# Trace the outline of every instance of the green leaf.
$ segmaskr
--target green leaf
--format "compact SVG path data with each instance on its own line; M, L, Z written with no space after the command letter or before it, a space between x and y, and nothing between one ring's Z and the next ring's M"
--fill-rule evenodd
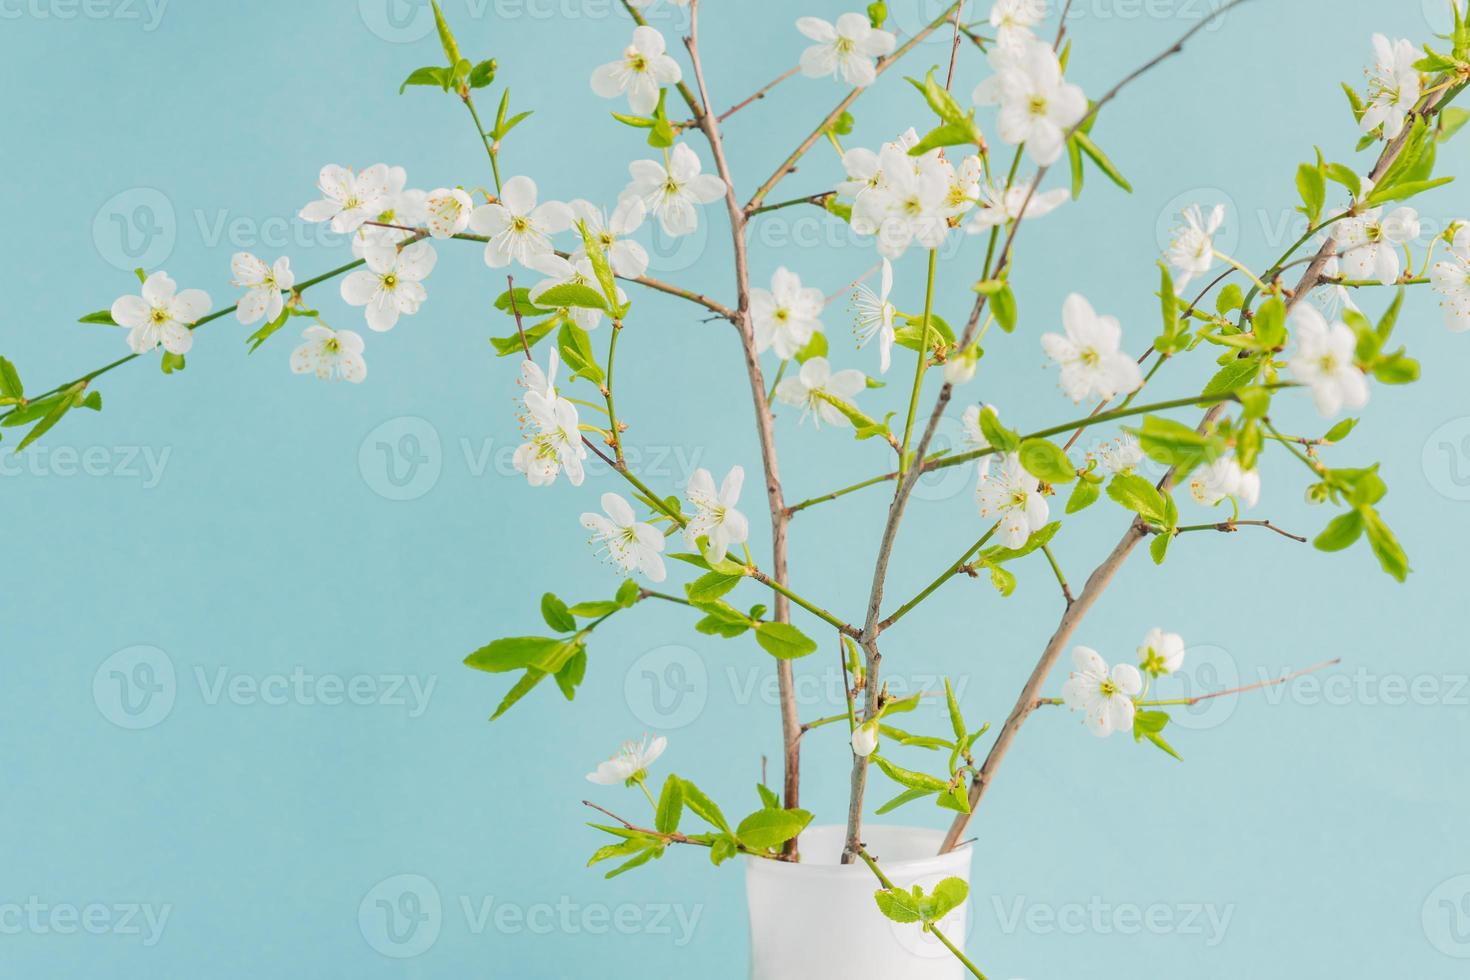
M798 364L803 364L808 360L814 357L826 357L828 352L828 345L826 334L822 331L815 331L806 345L793 356Z
M1137 514L1146 522L1162 528L1167 522L1167 507L1162 495L1150 481L1135 474L1120 473L1113 477L1107 488L1108 495L1127 509Z
M910 891L900 888L880 889L875 894L875 900L879 909L885 917L895 922L903 924L911 924L920 922L922 918L920 900Z
M22 439L15 450L17 454L26 448L55 426L72 408L79 404L83 389L83 384L79 383L72 386L57 399L42 418ZM20 413L12 413L12 417Z
M1135 431L1143 450L1151 459L1177 468L1178 475L1182 476L1198 466L1212 462L1225 451L1224 441L1218 436L1206 436L1179 422L1157 416L1147 416L1139 429Z
M1171 340L1179 331L1179 304L1173 279L1167 264L1163 262L1158 263L1161 274L1160 288L1159 292L1163 325L1162 339Z
M972 115L962 110L950 92L938 83L934 76L934 71L932 67L922 82L912 78L906 78L923 96L930 107L940 119L948 123L963 123L971 119Z
M610 879L647 863L651 860L662 856L664 849L664 845L660 843L651 845L622 865L607 873L604 878Z
M777 794L763 783L757 783L757 790L764 807L770 809L781 809L781 805L780 800Z
M560 690L568 701L573 700L577 689L584 680L588 660L585 647L577 645L573 654L555 673L554 678Z
M1328 163L1326 167L1325 174L1327 178L1345 187L1354 199L1360 198L1362 193L1361 179L1353 168L1339 163Z
M1316 225L1322 212L1326 198L1325 178L1321 166L1310 164L1301 164L1297 170L1296 184L1303 203L1303 209L1311 225Z
M665 781L656 808L655 828L662 833L672 833L677 831L683 808L683 796L682 782L677 776L669 775Z
M493 59L487 59L475 65L468 77L468 83L471 89L478 89L487 87L493 83L497 69L497 62Z
M997 324L1007 333L1013 332L1017 324L1018 312L1014 294L1009 285L1006 284L992 296L992 310L995 316Z
M249 336L245 341L250 345L248 353L252 354L262 346L272 335L280 330L289 321L291 314L291 308L287 307L275 320L267 322Z
M637 582L632 579L626 579L620 585L613 599L623 608L630 608L638 601L641 594L641 590Z
M757 642L769 653L779 659L786 660L795 659L809 655L817 649L817 644L794 626L784 623L762 622L755 629Z
M546 675L543 671L528 669L521 678L504 697L495 710L491 717L491 721L497 720L536 686Z
M1073 134L1072 139L1089 158L1101 169L1106 176L1126 192L1131 193L1133 189L1130 183L1121 173L1106 154L1100 149L1086 133L1079 131Z
M494 303L495 308L513 317L517 312L522 318L531 318L548 316L555 312L555 308L544 308L535 304L530 300L529 289L524 287L516 287L513 293L509 291L502 292L496 299Z
M110 310L103 310L87 314L79 318L78 322L87 324L118 325L112 316Z
M1168 532L1157 534L1150 544L1150 554L1155 564L1160 565L1164 562L1167 552L1174 535Z
M928 904L923 910L927 922L934 922L940 920L962 904L968 896L968 886L963 880L956 877L950 877L941 881L934 889Z
M400 96L406 92L407 87L414 86L436 86L448 92L451 80L451 71L444 67L433 66L417 68L404 80L400 87Z
M1334 518L1316 538L1313 543L1316 548L1325 552L1335 552L1343 550L1350 546L1362 535L1364 528L1363 516L1356 508L1345 512Z
M605 379L605 374L597 363L587 331L569 319L562 323L558 335L558 344L563 360L572 370L571 378L584 377L600 387Z
M812 820L812 813L799 809L786 810L763 807L744 818L737 827L735 835L740 843L748 849L759 852L775 849L800 834Z
M1340 443L1351 433L1358 423L1358 419L1346 418L1335 424L1323 437L1325 443Z
M721 600L709 601L702 601L695 603L695 607L706 614L704 618L695 623L695 630L708 635L717 635L727 638L736 638L753 627L752 618Z
M13 363L4 357L0 357L0 399L9 399L17 402L24 397L24 388L18 372Z
M911 802L933 795L933 791L925 789L905 789L905 790L881 806L875 811L875 815L882 816Z
M907 151L912 156L921 156L937 148L960 145L976 145L978 132L972 120L944 123L929 132Z
M597 618L624 608L614 601L596 600L571 605L568 610L572 615L584 618Z
M473 652L465 658L464 663L471 668L493 673L500 673L523 668L554 655L566 643L562 639L542 637L511 637L497 640Z
M1362 511L1365 530L1371 547L1383 570L1399 582L1404 582L1411 570L1409 566L1407 557L1391 529L1372 508L1364 507Z
M532 349L556 327L560 321L560 316L552 316L551 318L524 329L524 342L519 331L503 337L494 337L489 340L500 357L523 354L527 348Z
M712 826L726 833L731 833L730 828L720 808L715 804L696 786L691 781L679 779L684 806Z
M709 572L684 587L691 601L709 601L718 599L734 589L745 576L741 574L728 574L720 572Z
M953 731L957 740L965 738L967 731L957 699L950 681L946 677L945 684L946 701Z
M1260 370L1262 362L1260 357L1237 358L1233 357L1209 380L1202 393L1202 397L1209 397L1239 390L1253 384Z
M159 363L163 374L167 375L184 370L186 366L186 359L184 355L174 353L165 350Z
M1244 296L1242 288L1237 283L1229 283L1219 293L1216 300L1216 309L1222 316L1239 309L1243 306Z
M561 632L573 632L577 630L577 624L565 603L552 593L548 592L543 595L540 608L544 620L551 629Z
M538 305L552 309L569 308L595 309L601 311L607 311L608 307L606 301L600 293L589 286L578 283L564 283L552 287L539 294L536 301Z
M935 777L900 767L890 762L879 754L875 753L870 756L870 760L878 765L881 771L892 780L910 789L920 789L930 792L944 792L949 788L948 783Z
M1067 484L1076 478L1076 468L1061 448L1045 439L1025 439L1020 445L1018 451L1021 464L1030 473L1039 479L1051 484Z
M449 65L453 66L458 64L462 59L459 48L451 30L444 17L437 0L431 0L437 31Z
M1367 199L1367 206L1372 207L1391 202L1405 200L1425 192L1453 182L1453 176L1434 179L1406 181L1384 187L1376 187Z
M1093 504L1101 495L1101 485L1089 479L1081 479L1077 483L1068 499L1065 509L1067 515L1078 512Z
M988 406L982 406L978 421L982 433L990 444L999 452L1008 453L1017 451L1022 443L1019 434L1001 425L994 410Z

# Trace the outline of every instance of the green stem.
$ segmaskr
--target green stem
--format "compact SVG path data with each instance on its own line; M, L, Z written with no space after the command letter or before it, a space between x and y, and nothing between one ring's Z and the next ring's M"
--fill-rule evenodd
M1072 603L1074 599L1065 576L1049 545L1042 545L1042 550L1056 577L1068 605Z
M959 949L952 943L934 923L926 923L926 929L942 942L945 946L966 968L972 975L980 980L987 980L985 974ZM880 882L884 888L891 891L897 889L893 883L879 867L872 857L863 848L859 848L858 854Z
M485 130L478 114L471 95L466 92L462 100L472 116L477 131L483 144L490 162L496 191L497 198L501 193L501 179L498 167L498 155Z
M610 435L617 464L621 467L625 465L619 425L614 405L613 382L614 359L617 342L622 330L622 322L614 321L611 325L611 335L609 346L606 377L603 388L610 425Z
M753 566L747 566L747 575L757 581L766 585L774 591L790 600L846 635L857 636L857 630L823 608L811 602Z
M899 474L906 472L909 462L909 447L924 377L928 362L927 343L932 313L937 263L937 250L930 250L928 263L925 301L916 368L899 457Z
M916 596L903 605L891 616L879 623L879 631L886 629L899 620L960 571L973 555L980 551L993 536L1000 524L993 526L947 569Z
M776 395L776 391L783 377L790 360L783 360L780 364L772 382L770 390L767 396L767 403L768 407L773 405Z

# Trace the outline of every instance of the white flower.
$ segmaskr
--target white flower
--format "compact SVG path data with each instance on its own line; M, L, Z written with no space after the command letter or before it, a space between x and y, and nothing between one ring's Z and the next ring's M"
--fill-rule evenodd
M849 369L833 373L825 357L812 357L803 364L797 376L783 379L776 389L776 397L785 404L802 408L802 421L810 414L818 428L823 421L835 426L850 425L849 419L826 398L835 398L850 404L857 393L866 387L866 378L860 371Z
M710 471L703 468L696 469L692 475L687 488L687 496L697 512L688 520L684 535L688 547L695 547L697 537L707 537L710 561L717 563L725 558L730 546L745 543L748 539L748 523L746 518L735 506L739 500L744 478L743 468L737 465L731 468L722 482L717 493Z
M596 771L586 775L588 781L602 785L630 784L642 781L646 776L646 771L663 753L667 746L667 739L662 736L649 739L646 735L641 743L632 741L625 743L613 757L598 764Z
M393 246L376 246L368 249L365 256L367 269L354 271L343 280L340 289L341 297L352 306L365 306L366 322L370 329L380 332L393 329L400 315L414 315L428 295L421 281L430 274L438 258L430 243L420 241L400 250Z
M1175 293L1181 295L1190 281L1209 272L1216 260L1213 237L1222 225L1225 215L1224 204L1216 204L1206 218L1198 204L1188 206L1182 213L1184 223L1173 230L1170 246L1165 253L1166 261L1178 271L1175 280Z
M1093 394L1105 400L1137 390L1144 383L1137 361L1120 350L1121 326L1115 317L1098 315L1088 301L1079 294L1073 293L1064 301L1063 316L1065 336L1054 333L1045 333L1041 339L1044 352L1061 365L1060 382L1066 394L1076 403Z
M950 229L945 211L949 185L947 173L922 158L916 160L898 146L889 143L879 155L884 184L861 193L854 204L852 226L858 234L876 234L878 254L890 259L900 258L914 240L927 249L939 248ZM939 158L937 153L927 159L937 162Z
M424 204L427 226L433 238L449 238L461 233L468 227L474 207L472 199L466 191L456 188L437 188L428 194Z
M640 199L650 213L657 217L664 232L673 237L689 234L697 228L698 216L694 204L710 204L726 195L726 185L718 176L703 174L700 159L687 145L680 143L670 152L668 168L654 160L633 161L628 168L632 179L620 197Z
M538 190L533 180L524 176L515 176L505 182L498 202L480 206L472 212L469 225L475 232L490 237L484 253L486 264L492 268L502 268L515 261L527 266L533 258L553 251L550 236L566 230L573 224L573 215L570 208L562 202L550 201L537 206Z
M1012 145L1024 143L1031 159L1039 166L1048 166L1057 160L1063 150L1065 133L1080 122L1087 113L1087 99L1081 87L1064 81L1058 57L1050 45L1041 41L1031 41L1013 56L1007 56L1008 49L998 48L992 58L992 65L1000 68L997 81L987 88L984 82L976 92L977 100L999 96L998 132L1003 140Z
M858 284L854 294L854 304L857 314L853 332L860 349L876 337L879 343L880 361L880 373L886 373L891 364L891 352L896 336L894 324L896 308L889 300L893 285L893 269L890 261L886 257L882 262L880 292L876 293L866 284Z
M1155 627L1147 633L1137 652L1142 670L1154 676L1177 672L1182 665L1185 654L1185 647L1182 635L1175 633L1166 633L1161 628Z
M962 159L957 167L950 165L942 155L937 159L949 181L942 212L947 218L954 219L974 207L980 196L983 173L983 165L978 155L972 154Z
M1021 182L1006 188L988 182L979 187L979 209L966 227L968 233L977 234L995 227L1007 225L1021 217L1023 204L1026 219L1038 218L1054 210L1070 197L1070 192L1064 188L1034 194L1027 204L1030 182Z
M1000 522L999 536L1002 544L1011 549L1023 547L1031 535L1046 525L1050 507L1040 491L1040 481L1024 469L1016 453L1006 454L1002 464L996 472L992 473L985 459L980 462L976 498L980 516Z
M247 292L237 303L237 319L243 324L252 324L264 318L268 322L274 322L281 314L284 308L283 291L289 291L295 284L288 257L279 257L272 266L250 253L238 251L231 259L234 286L246 288Z
M1392 284L1398 280L1401 268L1399 246L1412 241L1419 236L1421 228L1418 212L1410 207L1400 207L1383 217L1384 208L1380 207L1337 221L1331 235L1337 244L1343 273L1346 278ZM1365 182L1364 196L1371 190L1371 183Z
M624 498L611 492L602 494L601 503L606 516L588 512L581 515L581 524L593 532L593 541L599 541L607 551L610 560L626 571L640 570L651 582L662 582L667 574L660 554L664 548L664 535L650 524L636 521L632 508Z
M192 348L193 336L189 328L208 312L210 301L208 294L198 289L177 290L176 283L161 270L149 275L142 284L141 296L125 295L114 301L110 311L114 322L129 329L127 340L131 350L138 354L150 352L160 344L170 353L183 356Z
M840 74L847 83L859 87L870 85L876 78L875 59L890 54L896 46L896 37L892 33L873 28L866 14L851 12L840 15L835 25L816 17L801 17L796 22L797 29L805 36L818 43L805 49L799 61L803 75L816 78Z
M1355 363L1356 337L1351 328L1340 322L1329 323L1321 313L1311 306L1298 306L1293 314L1296 324L1297 353L1289 360L1289 367L1296 379L1311 386L1315 404L1323 417L1332 417L1344 407L1358 408L1366 404L1370 395L1366 377Z
M1093 649L1079 645L1073 650L1074 670L1063 687L1063 701L1071 710L1084 710L1087 728L1100 738L1116 732L1128 732L1132 730L1136 708L1133 698L1141 693L1143 686L1142 676L1132 664L1118 664L1109 671L1106 661Z
M944 380L949 385L956 386L968 383L974 377L982 351L978 343L973 342L962 350L948 354L944 367Z
M290 358L290 369L296 374L313 373L323 381L338 378L353 383L361 383L367 377L367 367L363 356L364 342L360 335L350 330L336 331L322 324L313 324L302 331L306 342L295 349Z
M587 286L601 296L602 291L589 259L584 258L575 263L549 252L530 261L531 268L549 277L531 288L529 298L533 304L542 307L546 306L540 301L547 291L557 286L572 284ZM603 318L603 313L600 309L581 307L561 307L560 311L584 330L592 330L599 326ZM617 294L619 304L627 302L627 295L618 287Z
M643 224L647 211L645 203L640 198L630 197L620 201L608 218L603 210L584 200L573 200L570 205L576 217L584 222L590 236L600 244L615 275L627 278L638 278L646 272L649 264L649 256L643 245L627 238ZM574 262L587 257L585 244L572 253Z
M318 186L323 195L322 199L310 203L301 209L298 216L305 221L316 223L330 221L332 231L344 234L354 232L366 221L371 220L389 208L393 193L391 168L380 162L356 174L349 168L333 165L324 166L319 173Z
M1036 38L1032 30L1047 14L1046 0L995 0L990 13L989 21L995 31L997 45L1019 50Z
M583 460L588 453L580 437L578 415L574 404L556 393L555 381L559 360L557 350L552 348L546 373L529 358L523 361L518 384L527 389L524 399L526 413L520 420L528 441L517 448L513 456L513 466L526 476L531 487L552 484L563 469L573 486L580 486L584 478Z
M1255 470L1245 472L1234 457L1222 457L1209 464L1200 467L1191 473L1189 481L1190 493L1197 502L1205 506L1213 506L1227 498L1233 498L1246 507L1254 507L1259 501L1261 486L1259 473Z
M762 352L772 348L782 360L791 359L810 342L815 332L822 329L820 318L826 299L820 289L802 287L800 278L783 266L777 269L771 281L771 289L753 288L750 295L750 312L757 351Z
M1145 458L1141 446L1136 438L1130 435L1124 435L1116 440L1104 444L1096 450L1096 456L1100 469L1105 473L1111 475L1132 472Z
M1456 233L1451 248L1451 256L1436 263L1431 272L1431 282L1433 290L1444 297L1442 304L1445 325L1451 331L1460 332L1470 329L1470 224L1463 224Z
M1342 309L1358 311L1358 307L1351 295L1351 289L1327 281L1313 290L1312 296L1326 315L1335 317ZM1341 265L1339 256L1334 253L1327 258L1322 267L1322 279L1327 280L1335 280L1341 276Z
M851 739L852 752L859 757L867 758L877 749L879 742L879 726L877 722L866 722L854 729Z
M369 216L368 221L360 226L352 236L351 245L354 256L359 259L364 258L368 249L403 244L418 233L413 230L427 223L427 193L421 190L406 188L407 172L402 166L387 167L386 191L380 211Z
M1392 42L1382 34L1375 34L1371 37L1377 63L1366 70L1368 103L1360 123L1362 133L1370 133L1381 126L1384 139L1394 139L1403 131L1407 116L1421 98L1421 77L1413 65L1421 56L1409 40L1402 39Z
M661 33L653 27L639 24L634 30L631 43L624 51L621 60L602 65L591 76L591 87L596 94L604 98L614 98L626 93L631 111L637 115L648 116L657 106L661 86L681 82L682 74L679 64L666 54L666 42Z
M884 185L879 153L865 148L856 147L843 152L842 163L848 179L837 184L836 190L840 196L855 198L866 190ZM899 136L897 140L884 144L884 148L893 145L905 153L919 142L919 137L915 129L911 127Z

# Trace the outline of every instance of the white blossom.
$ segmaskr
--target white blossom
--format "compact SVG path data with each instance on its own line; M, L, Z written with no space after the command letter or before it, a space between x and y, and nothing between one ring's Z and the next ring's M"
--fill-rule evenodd
M978 208L975 215L966 226L968 234L977 234L999 226L1005 226L1021 217L1023 204L1025 218L1032 219L1046 215L1067 201L1071 192L1064 188L1033 194L1028 201L1030 182L1020 182L1007 188L988 182L980 185Z
M504 182L499 201L480 206L472 212L469 225L474 231L489 238L484 255L487 266L501 269L514 261L529 267L533 258L553 252L551 236L569 229L574 221L572 211L564 202L550 201L538 205L538 190L534 180L524 176L515 176Z
M249 252L237 252L232 256L231 267L233 276L232 285L245 288L246 292L237 303L236 314L240 323L249 325L263 319L273 323L284 310L283 291L290 292L295 280L288 257L279 257L271 266Z
M598 764L596 770L586 776L588 781L602 785L630 785L646 778L646 771L663 753L667 747L667 739L662 736L651 738L645 736L642 742L626 742L612 758Z
M425 200L426 224L433 238L450 238L463 232L468 227L474 207L470 194L460 188L440 188L430 191Z
M1343 275L1349 279L1374 281L1386 284L1397 283L1401 269L1400 247L1419 237L1421 226L1417 210L1410 207L1399 207L1384 217L1384 208L1378 207L1340 220L1333 226L1332 237L1336 243ZM1371 189L1371 182L1366 184L1363 193L1366 197Z
M839 15L835 25L816 17L801 17L796 22L797 29L804 35L817 43L805 49L799 61L803 75L816 78L839 75L849 84L860 87L872 84L876 77L875 59L892 53L896 45L896 37L892 33L874 28L866 14L851 12Z
M1454 237L1450 256L1435 263L1430 275L1432 288L1444 298L1441 304L1443 310L1445 327L1454 332L1461 332L1470 329L1470 224L1462 223Z
M818 428L822 422L837 426L849 425L851 420L826 399L833 398L852 404L857 393L866 387L866 379L862 372L852 369L833 372L827 359L823 357L811 357L803 364L797 376L783 379L776 389L776 398L784 403L802 409L802 421L810 414Z
M1156 626L1147 633L1137 651L1141 670L1154 676L1158 676L1177 672L1182 665L1185 655L1185 647L1182 635L1175 633L1168 633Z
M516 470L526 476L532 487L551 485L563 470L572 486L581 486L585 475L583 462L588 452L580 437L578 414L574 403L556 393L555 382L559 361L557 350L552 348L546 372L529 358L523 361L518 384L527 389L523 399L525 413L520 419L527 441L516 449L512 461Z
M376 246L368 249L365 258L367 268L350 273L342 282L340 292L344 301L354 306L365 306L366 322L370 329L380 332L390 330L396 325L400 315L414 315L428 296L422 281L431 273L438 256L430 243L419 241L400 250L393 246Z
M850 740L853 753L859 757L866 758L876 751L879 743L879 724L874 721L863 723L855 728Z
M1011 549L1023 547L1031 535L1045 526L1049 515L1049 504L1040 491L1040 480L1024 469L1017 454L1011 453L1005 456L1001 466L993 472L983 459L978 469L979 477L976 493L977 503L981 517L1000 522L999 535L1002 544Z
M591 87L596 94L604 98L615 98L626 93L630 108L637 115L646 116L653 112L657 104L661 87L682 81L682 72L677 62L666 54L666 41L656 28L640 24L634 30L631 43L624 51L620 60L603 65L596 69L591 78Z
M706 205L723 198L726 193L726 184L717 175L702 174L702 164L692 149L682 143L675 146L669 154L667 167L654 160L633 161L628 168L632 179L622 195L622 199L635 198L642 201L649 212L657 217L664 232L672 237L686 235L696 230L699 221L695 204Z
M854 333L859 348L866 346L874 338L878 339L880 358L880 373L886 373L891 364L891 352L896 336L894 323L897 310L889 300L893 285L893 270L890 260L882 259L880 291L876 293L863 282L857 286L854 295L854 306L856 313Z
M1214 205L1207 218L1198 204L1188 206L1181 215L1185 222L1173 230L1170 245L1165 254L1166 261L1175 269L1175 293L1181 294L1192 280L1209 272L1216 259L1213 237L1219 230L1225 217L1225 208L1223 204Z
M1329 323L1314 307L1303 305L1297 307L1293 314L1297 351L1289 360L1289 367L1296 380L1311 386L1315 404L1324 418L1336 415L1343 407L1358 408L1366 404L1369 397L1369 388L1365 374L1355 363L1356 337L1352 329L1342 322Z
M1087 728L1098 737L1105 737L1115 732L1131 732L1136 709L1134 700L1143 690L1142 675L1132 664L1117 664L1110 670L1105 660L1094 649L1079 645L1073 650L1074 670L1063 687L1063 700L1070 709L1084 711Z
M308 326L303 332L305 342L294 350L289 361L292 372L297 374L312 373L322 380L340 379L353 383L361 383L367 377L367 367L363 356L364 342L360 335L350 330L335 330L319 323Z
M585 200L574 200L570 204L575 217L585 223L589 235L599 243L614 274L628 278L637 278L645 273L649 265L649 255L642 245L628 237L642 226L647 212L645 201L636 197L626 197L617 204L610 217L600 208ZM585 243L573 252L573 262L587 258Z
M665 543L663 534L651 525L637 521L632 508L624 498L617 494L609 492L602 495L601 502L605 515L588 512L581 515L581 523L593 533L593 538L607 552L609 560L625 571L641 571L651 582L662 582L667 575L661 555Z
M1033 39L1018 50L999 46L992 52L991 64L996 70L995 81L981 84L975 92L976 101L985 104L995 101L999 102L998 130L1002 140L1013 145L1024 143L1028 155L1039 166L1049 166L1057 160L1064 147L1064 134L1084 119L1088 108L1086 96L1080 87L1064 80L1060 63L1050 44Z
M1367 69L1367 105L1360 123L1361 131L1366 134L1381 127L1384 139L1394 139L1402 133L1408 114L1421 98L1421 77L1414 64L1421 56L1410 40L1402 39L1391 42L1384 34L1375 33L1372 38L1376 64Z
M1089 302L1079 294L1073 293L1064 301L1063 318L1065 336L1054 333L1045 333L1041 339L1044 352L1061 366L1060 383L1066 394L1076 403L1090 396L1107 399L1134 391L1143 385L1142 373L1136 361L1120 350L1121 327L1116 317L1098 315Z
M1253 507L1258 503L1261 489L1260 475L1257 470L1244 470L1234 457L1221 457L1210 463L1199 467L1190 474L1189 489L1192 496L1200 505L1213 506L1229 497L1247 508Z
M125 295L115 300L109 312L117 325L130 329L126 340L135 354L148 353L161 344L170 354L185 355L192 348L193 337L190 327L208 312L210 301L208 294L198 289L177 290L176 283L164 271L156 271L148 276L141 286L141 296Z
M707 537L710 561L716 563L724 559L731 546L746 543L749 532L747 518L737 508L744 478L744 469L739 465L732 467L716 490L710 470L702 468L696 469L690 479L687 489L687 496L696 511L686 525L684 534L686 543L691 548L696 547L697 537Z
M1105 474L1112 475L1133 472L1143 461L1145 457L1141 446L1136 438L1131 435L1124 435L1115 440L1105 443L1096 450L1095 454L1099 467Z
M297 216L306 221L316 223L329 221L332 231L343 234L355 232L365 221L372 220L390 207L393 175L387 165L379 163L364 169L361 173L336 165L325 165L319 173L318 186L323 196L302 208Z
M842 163L848 179L837 184L835 188L839 196L855 199L865 190L884 186L880 157L881 150L890 146L896 147L905 153L920 141L916 130L911 127L895 140L885 144L878 152L860 147L851 148L843 152Z
M879 153L879 163L883 176L882 184L862 192L854 203L852 227L858 234L876 234L878 253L888 259L898 259L915 240L924 248L935 249L942 244L949 230L945 209L949 185L948 175L937 163L940 158L937 152L917 160L896 145L889 144Z
M1047 0L995 0L989 16L989 21L995 32L996 43L1000 46L1013 49L1022 49L1036 38L1032 29L1045 18L1047 11Z
M754 288L750 291L750 312L757 352L762 352L772 348L782 360L790 359L805 348L816 332L822 330L820 318L826 299L820 289L803 287L798 276L783 266L777 269L772 279L770 289Z

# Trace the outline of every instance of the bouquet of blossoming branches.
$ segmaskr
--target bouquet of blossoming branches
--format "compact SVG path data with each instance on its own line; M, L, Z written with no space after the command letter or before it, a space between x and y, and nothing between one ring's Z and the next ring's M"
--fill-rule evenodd
M292 371L361 383L367 374L363 336L325 324L306 290L341 276L340 297L380 332L420 310L440 239L483 243L487 267L516 271L492 277L507 335L491 340L499 355L521 357L525 439L513 461L532 487L584 481L588 453L603 459L627 496L609 489L581 520L608 558L630 575L611 598L569 604L547 593L539 609L552 635L497 639L466 658L476 670L520 675L494 713L497 718L549 678L571 700L588 670L588 641L601 622L651 599L689 606L695 631L734 640L748 634L775 660L785 752L783 792L760 785L760 807L736 822L691 781L669 775L655 797L646 772L665 747L663 738L628 746L587 778L640 789L654 809L647 822L613 818L592 861L617 860L610 877L659 857L674 843L707 848L716 865L737 854L794 862L811 814L800 808L799 737L813 726L846 723L851 733L851 789L843 863L864 860L880 883L875 902L886 916L936 934L977 977L980 972L936 925L966 897L964 883L950 879L928 893L893 885L862 841L871 766L898 790L876 813L927 800L955 813L943 848L954 848L1024 721L1042 705L1078 709L1095 736L1125 732L1170 754L1167 709L1203 699L1148 699L1149 682L1180 670L1184 640L1159 628L1145 634L1135 667L1078 645L1060 698L1042 697L1043 687L1085 615L1139 543L1161 564L1180 534L1257 528L1306 541L1240 512L1259 503L1261 453L1287 452L1306 468L1310 499L1340 508L1313 543L1337 552L1363 538L1386 572L1402 581L1409 563L1377 508L1387 489L1375 466L1330 466L1328 451L1348 435L1373 386L1415 381L1419 365L1391 342L1406 287L1427 283L1443 295L1447 327L1470 328L1470 224L1455 223L1417 256L1418 216L1404 201L1451 180L1435 175L1436 150L1470 115L1449 105L1470 79L1470 31L1457 8L1453 33L1421 48L1375 34L1366 88L1345 87L1368 167L1311 158L1294 175L1307 230L1270 267L1254 269L1215 248L1224 208L1203 202L1187 209L1159 268L1160 323L1146 351L1124 350L1120 322L1074 292L1060 309L1061 332L1036 332L1068 398L1092 405L1035 432L1015 432L992 405L964 408L965 448L931 452L931 442L955 395L977 375L986 338L1004 343L1022 321L1010 282L1021 227L1079 196L1089 169L1128 184L1090 134L1104 107L1238 0L1224 5L1109 91L1091 99L1065 76L1073 46L1060 25L1050 37L1045 0L995 0L984 21L961 0L906 39L888 31L885 3L827 21L802 16L795 26L809 41L797 67L718 114L701 67L698 0L689 0L683 64L641 13L650 0L623 2L635 26L622 55L592 73L592 92L628 103L615 122L646 131L651 158L631 162L627 189L608 209L584 200L542 202L530 176L502 176L506 140L530 113L512 113L507 89L487 129L475 96L496 83L496 61L466 59L437 5L434 9L447 64L418 68L402 85L437 88L464 103L488 158L494 186L409 190L402 168L326 166L302 218L350 236L355 261L299 282L287 258L233 257L238 302L211 313L207 294L140 268L141 291L81 319L125 327L132 354L39 395L27 395L16 367L0 357L0 427L27 427L20 449L39 439L75 408L101 409L98 378L161 347L164 373L184 369L195 329L234 312L255 351L296 316L308 323L289 360ZM659 290L702 308L738 332L757 423L773 548L767 565L751 557L740 466L718 479L700 468L685 487L649 487L625 463L614 371L619 338L637 319L635 289ZM951 732L909 733L895 723L919 698L890 696L880 673L883 633L958 574L986 575L1003 596L1015 588L1011 565L1039 552L1057 577L1067 608L1004 724L978 759L989 726L971 727L946 681ZM783 267L765 289L749 279L748 228L764 212L813 206L872 241L879 261L856 285L857 345L880 371L913 372L890 407L875 409L864 372L833 368L821 317L827 299ZM861 620L830 613L837 603L794 590L787 561L788 525L797 513L871 487L892 495ZM884 590L891 554L918 479L954 465L977 471L975 541L916 596L891 604ZM720 126L795 74L839 77L846 94L743 204L725 155ZM799 503L784 499L775 435L776 405L793 425L801 418L889 444L893 470ZM736 295L721 301L648 276L649 255L632 236L648 220L669 236L689 235L721 203L733 237ZM913 126L876 150L844 145L855 100L920 42L939 31L953 40L947 72L914 78ZM1074 595L1049 544L1102 497L1122 510L1123 537ZM797 715L792 662L817 651L822 630L841 653L847 712L805 723ZM825 140L841 154L826 193L767 203L808 151ZM1203 390L1148 403L1141 394L1171 359L1212 357L1219 367ZM1327 422L1322 435L1281 432L1271 418L1274 399L1309 396ZM903 311L894 304L895 261L913 250L926 259L921 306ZM971 280L976 298L957 329L933 307L940 274ZM952 92L956 59L979 52L991 70L971 96ZM932 750L936 764L909 770L882 754L887 744ZM1198 505L1228 507L1228 518L1188 524L1178 506L1184 489ZM1379 316L1360 310L1351 297L1371 285L1395 290ZM729 596L748 578L772 593L771 605L736 606ZM1121 422L1121 429L1081 458L1072 452L1082 433ZM679 593L648 588L668 578L667 557L687 572ZM965 234L978 242L941 266L941 247ZM1065 155L1071 186L1042 188ZM1054 309L1027 313L1037 327L1057 322ZM792 604L810 614L815 628L792 624ZM931 371L939 391L925 407Z

